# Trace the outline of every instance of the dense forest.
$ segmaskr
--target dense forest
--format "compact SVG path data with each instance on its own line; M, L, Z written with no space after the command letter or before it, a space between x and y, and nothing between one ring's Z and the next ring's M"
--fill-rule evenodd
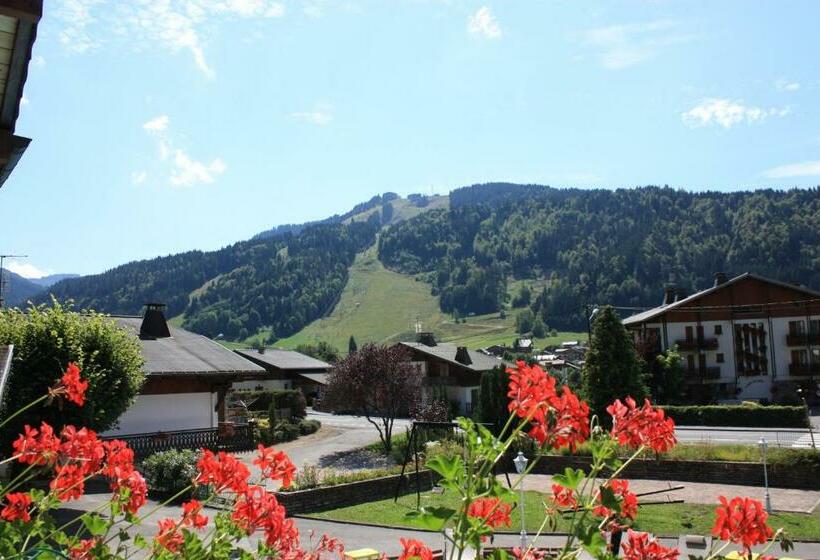
M450 210L432 210L388 229L379 238L379 256L385 265L400 272L424 275L440 298L442 310L461 314L484 313L501 309L506 297L506 278L548 278L548 285L531 303L533 311L551 328L585 329L584 305L608 303L625 306L653 306L659 304L664 283L671 281L691 292L709 286L715 271L724 271L731 275L749 271L786 281L820 287L820 189L720 193L716 192L691 192L656 187L610 190L557 189L532 185L487 184L457 189L450 194Z
M348 224L332 223L307 226L298 234L289 233L241 242L213 252L194 251L125 264L103 273L59 282L38 300L46 303L52 294L60 300L73 299L77 307L94 309L113 314L139 314L146 302L166 303L169 317L185 313L184 326L211 337L221 333L228 338L243 338L262 328L270 329L274 338L291 335L332 308L347 280L347 270L356 253L371 245L380 226L379 215L374 215L371 219Z

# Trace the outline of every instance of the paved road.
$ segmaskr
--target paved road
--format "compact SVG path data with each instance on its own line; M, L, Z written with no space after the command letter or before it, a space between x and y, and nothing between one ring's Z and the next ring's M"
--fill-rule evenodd
M753 428L738 428L695 426L691 427L683 426L678 426L675 431L679 441L685 443L726 443L746 445L757 445L761 438L765 438L770 446L779 447L800 447L807 448L811 447L811 436L808 430ZM820 431L814 429L814 438L816 445L820 448Z

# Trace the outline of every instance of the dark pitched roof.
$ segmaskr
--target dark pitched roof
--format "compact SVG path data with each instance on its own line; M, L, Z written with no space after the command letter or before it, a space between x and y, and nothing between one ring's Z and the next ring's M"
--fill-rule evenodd
M256 374L264 372L263 368L245 359L210 339L183 329L170 327L171 337L151 339L152 338L139 339L145 361L144 371L148 374L160 375L193 374ZM142 317L112 317L118 324L131 330L137 337L142 323Z
M13 354L13 345L0 346L0 405L2 405L5 387L5 385L10 373Z
M258 350L252 349L234 350L239 355L255 361L258 363L264 363L278 369L287 370L311 370L320 369L329 370L331 365L322 361L298 352L294 351L278 349L266 349L261 354Z
M756 274L747 272L731 279L721 284L702 290L671 304L663 305L641 312L628 317L623 320L623 324L626 326L643 323L647 321L655 318L669 311L677 309L686 309L691 304L700 298L710 294L745 279L753 279L801 292L814 297L820 297L820 293L805 287L767 278Z
M455 359L458 348L457 345L450 343L438 343L434 346L428 346L424 344L416 342L401 342L402 345L420 352L446 361L460 367L478 372L486 371L505 364L502 360L482 353L474 350L467 351L472 363L470 364L464 364L459 362Z

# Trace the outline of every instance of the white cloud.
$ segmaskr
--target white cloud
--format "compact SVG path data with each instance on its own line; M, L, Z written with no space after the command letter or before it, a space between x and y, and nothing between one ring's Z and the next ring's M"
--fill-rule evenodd
M43 66L47 63L46 62L44 57L39 55L34 55L31 60L32 60L32 64L35 66Z
M201 183L213 183L218 176L225 172L227 167L221 157L217 157L208 164L195 159L188 154L186 150L177 146L175 138L170 134L170 118L166 115L161 115L144 123L142 127L147 133L156 139L159 156L159 160L167 170L168 176L167 181L172 186L191 186ZM136 185L141 184L147 179L147 172L143 170L131 174L132 183Z
M30 102L28 98L24 95L22 95L20 101L20 105L23 106L28 105Z
M591 48L602 66L611 70L618 70L630 67L654 58L660 51L669 46L691 41L694 37L679 31L680 26L677 22L666 20L658 20L650 22L615 25L586 30L582 35L582 44Z
M775 87L780 91L793 92L799 90L800 84L796 82L780 79L775 82Z
M319 104L311 111L307 111L290 113L290 117L312 125L323 126L328 125L333 120L332 107L326 104Z
M141 171L136 171L131 173L131 180L132 184L137 185L143 184L147 179L147 172L143 170Z
M143 129L144 129L152 133L156 133L163 132L168 129L169 117L166 115L162 115L152 119L148 121L143 124Z
M706 98L699 104L681 115L683 123L690 128L694 128L717 125L728 129L735 125L744 123L748 124L759 123L770 117L782 117L788 115L790 111L789 107L767 109L744 104L743 100L734 100L723 98Z
M61 4L54 14L64 23L60 33L60 41L69 52L80 53L102 46L106 41L120 39L137 49L160 47L174 52L187 51L191 56L197 68L208 77L215 77L215 71L206 60L205 49L209 36L217 32L222 21L233 19L254 20L283 17L286 8L282 2L274 0L138 0L129 3L111 0L61 0Z
M4 268L14 273L26 278L41 278L50 274L52 274L52 271L43 270L27 262L22 262L15 259L7 259L4 264Z
M497 39L502 36L502 32L490 8L484 5L468 18L468 31L474 35L480 35L486 38L493 39Z
M763 173L764 177L775 179L799 177L820 177L820 160L814 160L791 164L784 165L772 168Z

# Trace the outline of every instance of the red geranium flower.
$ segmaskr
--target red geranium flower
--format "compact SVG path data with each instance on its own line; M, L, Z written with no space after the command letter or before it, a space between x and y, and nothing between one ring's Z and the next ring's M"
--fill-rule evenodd
M627 534L627 542L622 544L625 560L677 560L680 551L676 548L669 548L662 546L656 539L651 539L647 533L639 533L629 530Z
M723 540L730 541L749 549L754 545L766 543L773 535L773 531L767 524L768 515L760 501L747 498L735 497L729 502L725 496L720 496L721 505L716 508L716 521L711 533Z
M570 489L557 484L552 484L552 500L557 506L567 508L576 508L578 504L573 491Z
M70 361L61 379L61 384L65 391L66 398L79 406L83 406L85 399L85 393L89 385L88 381L83 381L80 377L80 368L74 363Z
M216 456L210 450L203 450L203 455L197 464L198 474L195 480L197 484L212 484L216 493L229 489L236 493L243 493L248 487L247 483L250 473L246 465L230 454L221 451Z
M614 479L607 483L605 487L611 490L619 500L620 506L620 510L616 512L602 504L596 506L593 510L594 513L602 517L613 517L612 526L614 527L623 525L617 521L622 521L627 519L634 520L637 515L638 501L636 495L629 491L629 482L626 480ZM602 495L599 491L598 496L600 502Z
M120 498L126 502L122 505L128 513L136 514L141 507L147 502L148 487L143 477L137 470L132 470L124 476L119 476L111 482L111 489L120 496Z
M80 498L84 492L84 483L85 475L83 469L75 464L66 464L64 465L55 465L55 471L56 475L50 484L50 488L55 491L58 499L64 501Z
M262 472L263 477L282 481L282 487L288 487L292 482L296 468L290 460L286 453L281 451L277 452L271 447L266 447L262 444L258 445L259 456L253 460L253 464L258 466Z
M182 525L187 526L191 526L197 528L201 528L206 526L208 522L208 517L201 515L202 505L198 500L193 499L183 504L183 516Z
M542 421L550 402L556 395L556 380L545 372L537 365L529 366L523 361L517 361L517 369L507 369L510 378L508 395L510 402L508 406L509 410L521 418L530 417L537 421Z
M97 545L97 539L83 539L76 545L69 549L69 558L72 560L93 560L94 556L91 551Z
M98 471L102 466L106 454L104 445L97 437L95 432L86 428L82 428L78 431L73 425L68 425L63 428L61 435L63 442L60 447L60 451L65 455L68 460L76 463L86 476Z
M11 522L19 520L27 522L31 520L29 509L32 503L30 495L26 493L9 493L4 497L8 503L0 512L0 517L6 521Z
M295 538L298 544L298 532L285 518L285 508L279 504L274 494L267 491L261 486L254 485L247 488L241 497L236 501L232 515L232 519L246 534L250 535L260 528L264 530L266 537L266 545L271 546L291 541Z
M401 538L400 541L403 548L402 552L398 559L399 560L409 560L413 559L426 560L432 560L432 552L425 544L418 540Z
M583 443L589 436L589 408L587 404L579 399L568 387L564 386L561 394L552 399L552 408L548 422L549 427L546 432L551 441L551 445L556 448L569 447L573 452L579 443Z
M53 428L43 421L39 430L32 428L28 425L24 426L24 434L19 435L18 439L13 442L14 455L19 455L18 460L20 463L33 465L46 465L55 461L58 455L60 448L60 440L54 434Z
M634 399L627 397L624 404L618 399L606 409L613 418L612 436L622 445L626 445L635 449L644 445L659 453L666 452L675 446L676 442L674 421L670 418L666 418L663 409L654 409L647 398L643 406L638 408Z
M184 543L184 538L176 523L173 519L167 518L162 520L158 521L159 531L154 539L157 544L173 553L177 553Z
M467 516L479 519L486 519L486 523L489 527L496 528L502 526L508 526L511 524L510 517L511 507L508 503L503 503L500 498L492 498L487 497L477 499L470 504L467 511Z
M134 454L132 449L130 449L126 443L120 440L111 440L103 442L106 457L102 473L109 478L114 479L126 476L134 469Z

